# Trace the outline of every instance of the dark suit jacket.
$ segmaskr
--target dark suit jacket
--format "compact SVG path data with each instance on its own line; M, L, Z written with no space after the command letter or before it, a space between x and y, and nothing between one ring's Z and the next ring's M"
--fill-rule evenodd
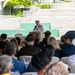
M17 57L18 55L18 59L20 56L26 55L30 55L31 56L35 53L39 51L40 51L40 49L36 47L31 45L27 45L27 46L20 49L20 52L19 50Z
M73 44L69 44L64 47L62 47L62 51L61 54L62 52L62 57L67 57L75 54L75 46Z

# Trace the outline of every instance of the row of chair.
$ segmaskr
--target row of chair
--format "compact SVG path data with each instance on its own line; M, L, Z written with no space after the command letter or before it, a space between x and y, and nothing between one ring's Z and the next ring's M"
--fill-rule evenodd
M19 60L23 61L26 65L26 68L28 66L31 61L32 56L21 56L20 55ZM57 57L52 57L52 61L49 63L52 64L59 61L60 59ZM63 62L66 64L67 64L66 66L68 67L68 61L68 57L62 57L61 60ZM69 67L71 71L71 73L75 73L75 64L70 65Z
M19 60L24 62L26 64L26 68L28 66L31 60L32 56L21 56L20 55ZM56 62L59 61L59 58L57 57L53 57L51 62L49 63L52 64Z
M27 73L23 73L22 75L38 75L37 72L25 72ZM75 75L75 74L71 73L68 74L71 75Z

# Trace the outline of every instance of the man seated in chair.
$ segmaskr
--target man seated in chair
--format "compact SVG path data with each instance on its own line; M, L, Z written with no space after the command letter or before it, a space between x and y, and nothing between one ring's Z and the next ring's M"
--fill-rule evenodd
M41 50L40 49L34 46L34 37L32 36L28 36L25 38L26 42L26 46L20 49L20 51L18 53L18 58L21 56L27 55L31 56L37 52Z
M18 71L20 74L24 73L26 71L26 67L24 63L21 61L17 60L14 56L16 53L16 45L12 42L10 42L6 44L5 49L5 54L11 57L13 63L13 67L11 71L14 72Z

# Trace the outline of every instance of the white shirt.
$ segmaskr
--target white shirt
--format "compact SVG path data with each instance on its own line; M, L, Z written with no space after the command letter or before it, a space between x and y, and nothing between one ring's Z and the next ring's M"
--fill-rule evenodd
M43 26L41 24L40 26L36 25L33 30L36 31L38 31L42 33L44 32Z

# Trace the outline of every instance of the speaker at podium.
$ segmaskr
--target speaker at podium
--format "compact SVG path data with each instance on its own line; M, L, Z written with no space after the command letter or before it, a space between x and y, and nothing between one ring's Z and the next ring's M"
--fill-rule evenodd
M35 39L39 38L39 42L42 41L43 37L42 38L42 33L38 31L31 31L33 32L29 32L29 34L33 34L33 35Z

